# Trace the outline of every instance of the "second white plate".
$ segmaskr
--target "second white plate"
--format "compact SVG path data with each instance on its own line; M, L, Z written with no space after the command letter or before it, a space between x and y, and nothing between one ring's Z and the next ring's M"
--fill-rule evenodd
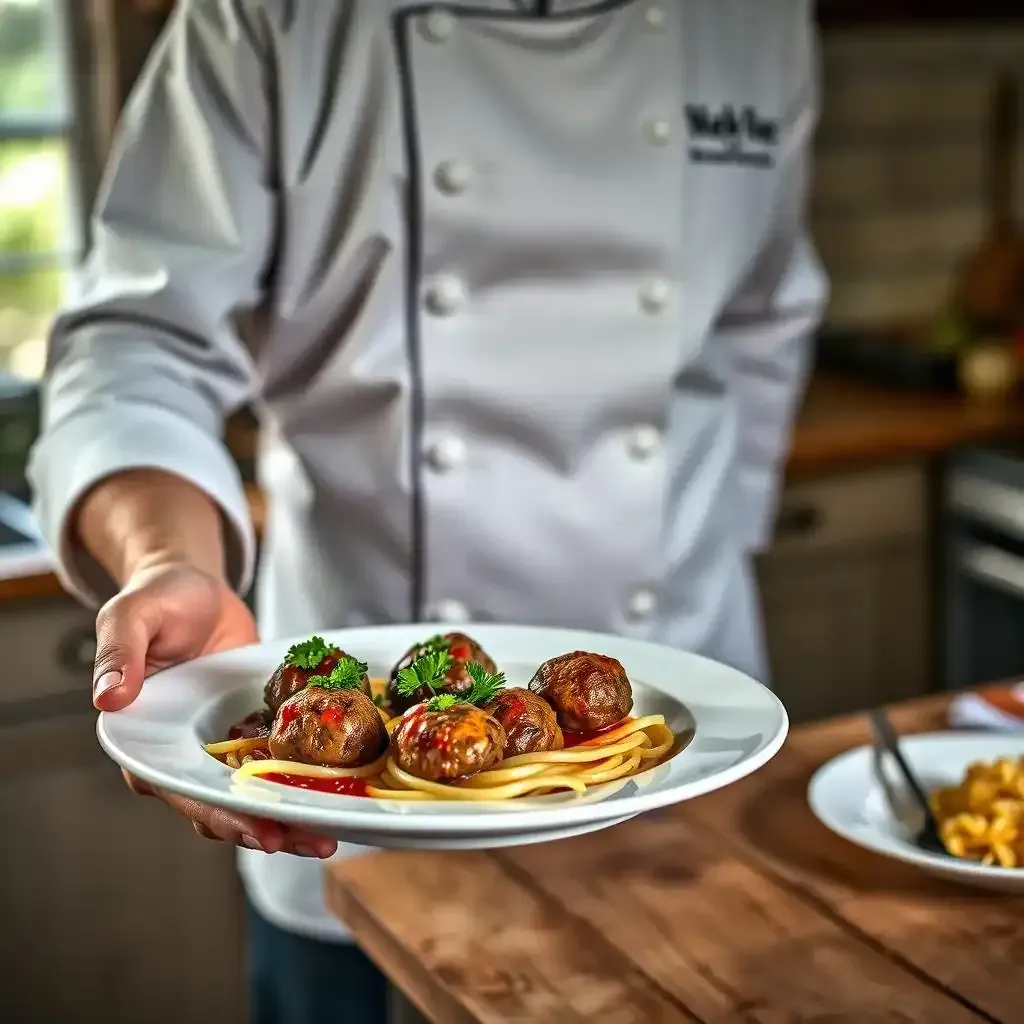
M1024 893L1024 869L984 866L972 861L926 852L914 843L912 837L919 825L909 798L904 808L893 809L876 774L874 749L868 745L841 754L819 769L810 782L807 798L814 813L828 828L852 842L885 856L909 863L931 873L967 885L1008 892ZM959 783L970 763L1024 755L1024 734L977 732L944 732L909 736L901 739L901 750L924 787L929 790ZM889 768L886 776L897 793L903 788L897 773Z

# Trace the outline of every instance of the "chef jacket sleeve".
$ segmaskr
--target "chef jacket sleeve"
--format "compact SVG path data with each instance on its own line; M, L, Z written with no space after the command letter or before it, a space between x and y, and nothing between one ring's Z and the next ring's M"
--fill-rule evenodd
M258 28L245 14L246 0L188 0L178 5L126 108L94 214L92 253L51 333L43 400L43 427L29 465L38 521L58 560L61 582L80 599L94 604L112 595L115 584L73 540L68 525L79 499L101 479L131 468L161 469L192 482L218 503L223 513L228 567L233 583L244 592L252 582L254 533L239 472L222 440L224 418L254 396L256 374L239 332L260 305L274 228L275 203L266 165L270 112Z
M778 151L781 184L771 231L733 301L729 303L717 326L717 340L730 354L730 387L738 416L738 448L737 471L740 501L738 510L742 540L747 549L760 549L770 541L780 478L787 454L791 429L811 365L814 334L827 301L828 283L806 231L805 223L812 140L818 112L817 73L812 25L807 24L798 44L799 58L792 63L798 74L794 97L782 122Z

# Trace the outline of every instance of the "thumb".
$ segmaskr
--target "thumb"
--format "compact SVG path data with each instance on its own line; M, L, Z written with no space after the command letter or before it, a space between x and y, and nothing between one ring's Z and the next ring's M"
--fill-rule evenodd
M144 610L134 595L119 595L106 604L97 614L97 649L93 679L93 703L99 711L119 711L131 704L137 697L143 684L147 654L154 631Z

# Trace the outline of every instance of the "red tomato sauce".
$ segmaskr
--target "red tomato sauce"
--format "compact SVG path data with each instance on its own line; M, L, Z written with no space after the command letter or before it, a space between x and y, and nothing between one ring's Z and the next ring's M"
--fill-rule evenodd
M366 779L349 777L337 778L321 778L281 773L269 773L260 777L281 784L303 789L340 795L356 796L367 797L367 783Z
M578 732L563 730L564 749L566 749L597 741L607 734L632 720L631 716L603 729L583 732Z

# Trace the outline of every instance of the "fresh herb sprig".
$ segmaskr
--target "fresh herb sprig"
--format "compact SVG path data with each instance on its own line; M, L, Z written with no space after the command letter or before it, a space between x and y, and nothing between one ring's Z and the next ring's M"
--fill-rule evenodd
M426 703L427 711L444 711L461 704L480 706L492 700L507 682L503 673L490 673L477 662L466 662L466 670L472 681L470 689L462 694L438 693L454 661L446 651L434 651L420 656L409 666L398 673L396 680L396 687L400 695L410 697L424 687L430 695Z
M319 675L310 676L307 686L327 690L361 690L368 665L352 657L344 657L333 668L329 676Z
M443 683L448 672L453 664L453 660L447 650L434 650L418 657L407 667L400 670L396 678L396 689L401 696L412 697L420 688L426 688L432 696L437 695L437 690Z
M337 652L337 648L327 643L322 637L314 635L308 640L292 645L286 654L284 661L285 665L292 667L308 670L317 668L328 655Z
M440 694L432 697L427 701L425 706L428 711L435 712L444 711L466 702L452 694Z
M419 649L420 656L431 653L443 652L450 652L451 644L451 640L443 634L436 634L423 642Z
M485 704L494 699L506 683L506 678L503 672L490 673L481 665L476 662L467 662L466 669L472 680L472 686L470 690L463 698L464 702L479 706Z

